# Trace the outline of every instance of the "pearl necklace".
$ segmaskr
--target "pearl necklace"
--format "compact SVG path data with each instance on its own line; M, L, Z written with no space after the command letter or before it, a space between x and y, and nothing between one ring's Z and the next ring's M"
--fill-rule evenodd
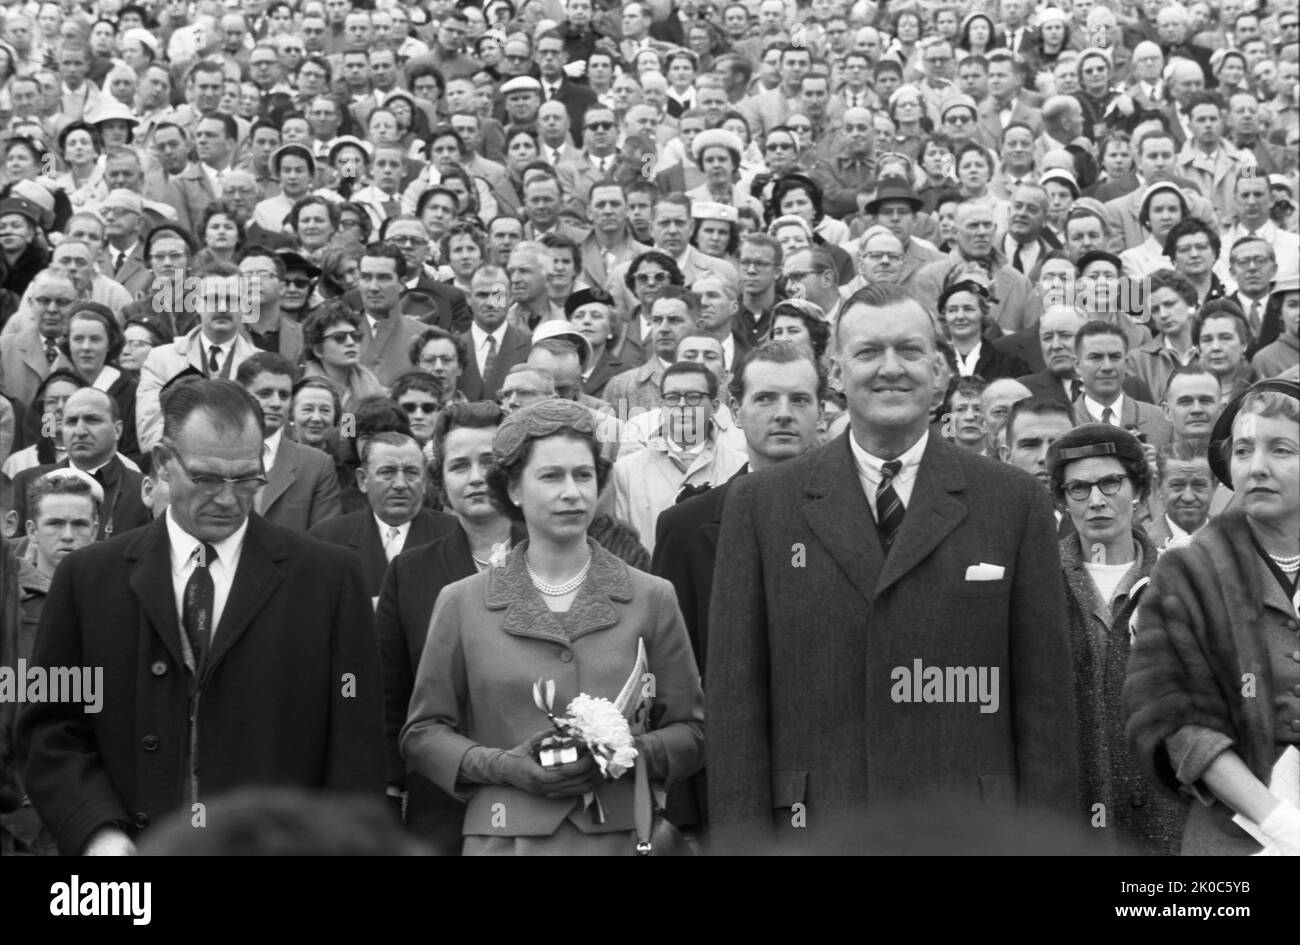
M1291 573L1300 570L1300 555L1288 556L1279 556L1270 554L1270 557L1283 573Z
M543 595L551 597L561 597L573 593L581 586L587 575L593 559L590 555L581 570L571 579L561 584L552 585L545 582L536 574L529 562L525 559L527 572L536 589Z

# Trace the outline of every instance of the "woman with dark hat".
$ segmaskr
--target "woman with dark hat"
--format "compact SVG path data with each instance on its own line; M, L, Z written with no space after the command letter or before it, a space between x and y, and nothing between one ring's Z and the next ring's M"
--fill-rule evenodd
M554 730L533 695L534 683L553 690L553 710L560 715L579 693L608 700L626 717L646 720L635 727L633 744L651 782L670 786L697 772L703 760L703 701L698 670L671 584L627 566L588 537L600 486L608 475L591 412L577 403L553 398L513 412L495 433L488 487L497 503L526 527L528 538L513 547L504 563L449 586L439 596L415 679L408 718L399 743L407 765L467 805L463 828L465 854L633 854L636 795L631 772L608 781L587 751L576 761L544 767L535 753L540 741ZM656 684L648 714L636 708L637 694L622 700L629 678L642 679L647 671Z
M971 274L965 274L943 288L938 301L939 320L945 336L952 345L957 358L958 376L976 376L988 383L1001 378L1017 378L1033 372L1028 365L1013 353L998 350L993 343L1002 333L990 315L991 287L988 281Z
M1271 784L1280 755L1300 745L1300 628L1297 539L1300 529L1300 382L1274 379L1257 383L1230 404L1216 422L1209 448L1214 476L1237 493L1233 508L1201 527L1188 545L1166 551L1155 568L1138 617L1123 698L1129 744L1150 780L1190 801L1181 853L1250 855L1264 847L1273 853L1300 855L1300 796L1283 796L1281 783Z
M1059 506L1075 527L1059 544L1067 596L1079 739L1080 807L1098 836L1112 853L1175 854L1181 836L1184 813L1180 804L1149 789L1126 743L1120 700L1130 648L1130 620L1143 596L1158 554L1146 535L1134 523L1134 509L1147 498L1152 478L1141 443L1131 433L1109 424L1089 423L1075 428L1050 445L1048 456L1052 490Z

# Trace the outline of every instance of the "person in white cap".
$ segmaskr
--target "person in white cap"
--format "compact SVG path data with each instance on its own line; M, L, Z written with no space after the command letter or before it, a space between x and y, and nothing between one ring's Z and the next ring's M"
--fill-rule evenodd
M710 129L697 134L692 144L692 157L704 173L706 183L685 193L692 200L750 208L762 219L762 204L738 184L738 176L744 144L737 134L721 129Z
M542 100L542 85L536 78L520 75L508 80L501 85L500 90L506 113L511 123L517 125L528 125L536 122Z

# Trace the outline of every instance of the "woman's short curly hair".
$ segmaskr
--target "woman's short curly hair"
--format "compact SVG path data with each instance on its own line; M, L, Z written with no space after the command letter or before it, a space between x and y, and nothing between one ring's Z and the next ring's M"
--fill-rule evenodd
M520 478L528 464L534 444L540 440L556 436L563 436L585 442L590 447L596 471L598 491L603 490L613 465L603 456L592 411L576 402L562 399L550 399L541 401L511 413L500 425L493 443L495 465L486 478L490 495L513 521L524 521L523 511L509 498L509 486Z
M315 360L314 348L323 343L326 334L332 326L344 322L355 328L361 328L361 314L341 305L330 305L311 316L303 326L304 355L310 360Z
M802 174L795 173L783 175L775 181L768 207L769 219L775 219L782 215L781 208L782 200L790 193L800 189L805 192L813 207L813 227L817 226L823 219L823 189L812 178Z
M499 428L504 418L504 413L499 405L490 401L477 401L462 403L451 403L443 407L435 417L432 432L427 447L430 462L428 475L442 505L446 507L448 503L443 470L446 440L450 433L458 428L495 429Z

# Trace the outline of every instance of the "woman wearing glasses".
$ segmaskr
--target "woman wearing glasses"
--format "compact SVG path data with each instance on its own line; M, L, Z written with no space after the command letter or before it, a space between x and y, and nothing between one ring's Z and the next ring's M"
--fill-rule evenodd
M514 546L503 563L447 587L438 598L414 680L409 711L399 742L406 764L465 805L463 853L473 855L593 854L630 855L635 851L633 774L605 781L589 753L567 764L542 768L534 752L553 727L533 701L533 682L553 680L557 713L581 692L614 701L632 675L648 671L656 686L643 733L633 740L651 781L669 787L696 772L703 761L703 716L699 674L671 584L629 567L587 535L608 470L590 411L574 402L551 399L513 412L495 433L486 484L495 503L527 530L527 539Z
M363 335L361 324L362 315L336 304L327 304L325 309L311 316L304 326L304 377L320 376L331 382L341 398L344 412L350 412L358 401L371 396L385 396L387 391L372 372L360 364Z
M1111 852L1168 855L1176 853L1184 816L1181 805L1149 787L1125 739L1121 697L1130 650L1130 622L1151 589L1147 587L1157 552L1145 533L1134 525L1134 509L1147 498L1152 478L1142 445L1131 433L1109 424L1089 423L1071 430L1052 444L1047 455L1053 493L1075 528L1059 543L1066 588L1078 724L1081 815L1090 819L1095 834Z
M1129 742L1150 781L1190 802L1180 853L1184 855L1250 855L1267 846L1280 855L1300 855L1300 796L1280 798L1283 787L1272 775L1281 753L1300 745L1300 644L1297 640L1300 560L1295 541L1300 528L1300 384L1274 379L1258 383L1221 413L1210 438L1209 455L1214 476L1236 493L1234 508L1208 521L1185 546L1163 553L1139 615L1123 698Z

